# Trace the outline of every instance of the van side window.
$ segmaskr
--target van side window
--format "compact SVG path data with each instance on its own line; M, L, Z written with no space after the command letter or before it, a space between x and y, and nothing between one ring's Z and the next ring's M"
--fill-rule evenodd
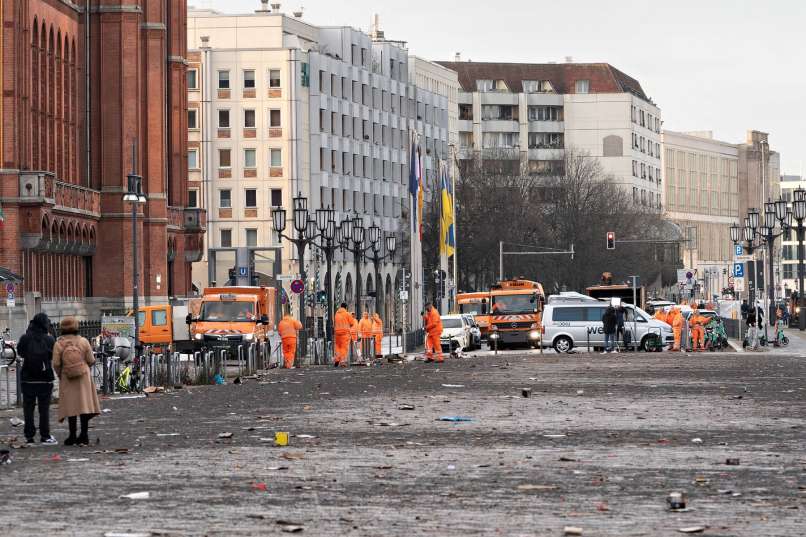
M142 327L143 326L145 325L145 312L140 311L137 315L138 319L138 325Z
M555 308L553 311L553 321L557 322L568 321L585 321L585 308L572 307L570 308Z
M587 309L587 321L592 322L601 322L606 309L605 307L591 307Z
M151 313L152 326L165 326L167 323L167 310L153 310Z

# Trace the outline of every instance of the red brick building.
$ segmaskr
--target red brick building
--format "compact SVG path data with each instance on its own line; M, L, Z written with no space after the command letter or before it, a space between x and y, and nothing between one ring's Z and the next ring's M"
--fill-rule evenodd
M2 55L2 125L0 129L0 202L6 220L0 228L0 266L24 276L24 283L16 288L18 305L24 300L27 315L40 308L56 317L73 314L96 318L102 311L121 310L132 300L131 206L122 200L132 166L132 145L137 143L137 165L147 200L139 210L140 292L146 302L167 302L169 296L186 296L191 288L191 263L201 258L205 217L199 209L187 209L186 118L186 2L167 0L0 0Z

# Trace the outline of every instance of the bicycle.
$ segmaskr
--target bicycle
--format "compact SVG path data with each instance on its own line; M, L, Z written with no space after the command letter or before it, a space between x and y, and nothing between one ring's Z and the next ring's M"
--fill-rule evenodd
M11 339L11 334L10 330L7 326L0 335L0 358L6 360L8 366L14 365L17 360L17 355L16 348Z
M774 344L775 347L783 346L787 346L789 343L789 338L785 335L784 330L784 323L782 319L778 319L775 326L776 334Z

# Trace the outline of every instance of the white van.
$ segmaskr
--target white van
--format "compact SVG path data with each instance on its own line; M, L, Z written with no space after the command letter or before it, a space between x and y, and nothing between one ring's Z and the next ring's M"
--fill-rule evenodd
M552 347L559 353L568 353L575 347L603 347L605 343L602 318L608 306L608 302L583 300L575 302L565 301L553 303L550 299L544 310L542 318L543 330L543 347ZM625 329L631 331L633 340L638 342L642 350L649 350L659 337L664 346L673 343L672 329L668 324L653 318L640 308L625 303Z

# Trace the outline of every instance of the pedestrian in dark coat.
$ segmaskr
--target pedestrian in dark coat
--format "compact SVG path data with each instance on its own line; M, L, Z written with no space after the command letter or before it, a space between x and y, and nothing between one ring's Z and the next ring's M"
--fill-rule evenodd
M54 375L52 365L52 355L55 339L48 332L51 323L47 315L39 312L30 322L26 332L19 340L17 350L23 361L21 372L21 388L25 423L24 433L28 443L33 443L36 431L34 416L34 411L37 405L39 414L39 432L41 442L47 444L57 444L55 438L50 434L49 421L49 410L53 388Z
M53 366L60 379L59 388L59 422L68 417L69 437L65 440L64 445L89 445L88 426L90 419L100 413L100 405L90 368L95 362L91 346L87 340L78 334L78 321L71 316L61 321L60 326L62 335L55 344L53 352ZM65 369L66 364L64 358L69 347L71 354L76 347L85 365L80 376L71 379ZM76 436L77 424L77 418L80 418L81 430L80 435Z
M615 308L611 305L605 311L602 317L603 328L605 336L605 349L603 353L612 352L614 343L615 343L617 327L617 321Z
M614 347L615 352L618 352L618 341L623 341L626 349L626 341L624 341L625 329L625 321L626 313L625 308L621 305L620 305L614 309L616 309L616 342Z

